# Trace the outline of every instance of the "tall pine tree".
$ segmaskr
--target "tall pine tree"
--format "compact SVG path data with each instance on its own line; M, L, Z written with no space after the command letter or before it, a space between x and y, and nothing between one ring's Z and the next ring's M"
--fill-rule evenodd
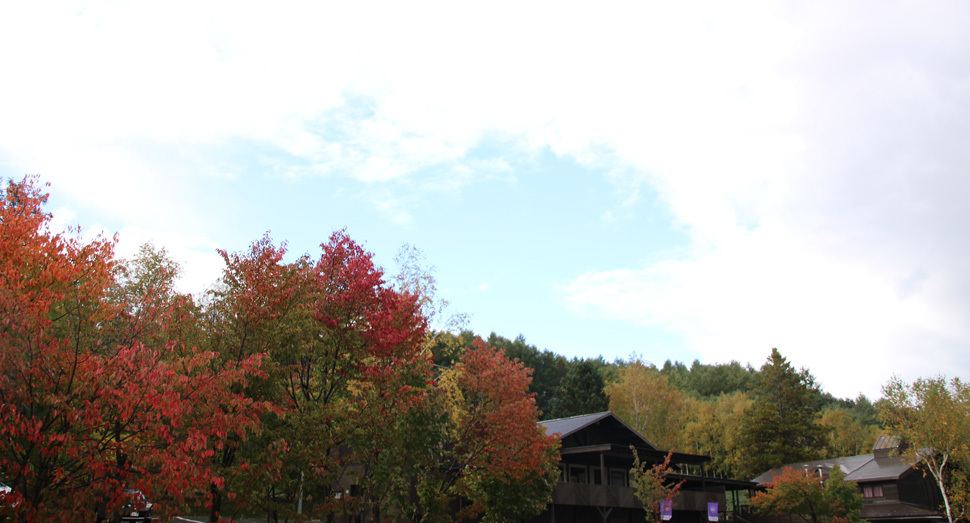
M757 375L751 390L752 406L746 413L746 420L741 432L742 447L749 453L743 460L742 473L749 477L753 477L769 469L785 464L815 459L824 447L823 430L814 422L821 409L821 393L808 370L796 371L777 349L772 349L772 353Z

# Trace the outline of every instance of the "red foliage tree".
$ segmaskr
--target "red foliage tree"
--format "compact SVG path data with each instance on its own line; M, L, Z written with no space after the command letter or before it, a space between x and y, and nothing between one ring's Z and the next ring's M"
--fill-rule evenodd
M230 391L230 385L244 383L259 361L257 357L217 372L210 368L214 353L197 350L174 351L174 343L151 347L133 338L131 344L117 345L117 321L125 321L128 304L112 299L114 262L112 240L98 238L88 243L49 230L50 216L42 210L47 198L32 177L8 184L0 204L0 395L0 475L13 489L6 508L22 521L90 521L113 513L126 501L125 487L141 490L160 504L162 514L184 501L185 494L216 479L203 458L230 435L255 428L257 405Z
M396 479L383 474L390 469L399 469L409 456L400 447L401 440L392 437L407 429L402 423L412 405L423 396L421 388L429 376L431 361L421 351L428 327L415 295L398 292L384 281L382 270L373 263L373 257L343 231L336 231L322 247L322 254L314 268L311 337L298 355L284 364L287 406L295 414L287 418L288 440L292 452L287 461L292 479L299 471L300 485L306 489L346 485L348 467L355 469L354 483L368 486L368 499L331 495L318 501L310 510L321 515L368 509L377 516L390 499L388 495Z
M397 292L383 280L383 273L369 254L343 231L338 231L323 245L321 257L315 262L304 256L291 263L285 262L285 247L276 247L266 236L241 254L222 254L227 264L220 289L214 294L210 316L216 318L210 342L225 354L268 353L267 380L246 393L273 402L277 410L264 418L264 433L246 450L239 467L247 472L239 493L268 513L286 517L300 511L317 515L369 511L376 514L400 497L401 485L399 471L409 455L398 446L410 432L405 423L413 406L422 400L432 365L421 349L427 330L416 295ZM334 495L333 489L351 482L367 486L367 496Z
M290 263L283 262L287 252L285 244L276 246L267 234L243 252L235 253L218 250L225 262L223 275L217 287L209 293L205 316L207 320L205 346L220 354L219 363L231 367L257 355L267 355L263 362L263 378L250 383L241 393L250 399L272 405L261 420L262 434L245 442L239 437L228 442L213 456L213 465L227 478L228 484L210 484L210 521L219 521L224 508L225 497L236 498L235 506L272 510L273 501L264 488L278 481L282 464L281 453L287 449L287 444L277 429L283 422L282 418L288 410L288 405L284 400L281 367L296 359L309 338L308 325L312 320L313 278L309 258L305 255Z

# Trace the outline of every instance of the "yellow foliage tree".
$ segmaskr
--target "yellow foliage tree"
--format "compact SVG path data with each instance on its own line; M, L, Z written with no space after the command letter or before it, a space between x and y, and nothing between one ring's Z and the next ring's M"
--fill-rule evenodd
M739 438L746 411L750 408L751 400L745 393L737 392L730 394L723 394L713 401L699 403L694 417L687 425L685 433L686 449L713 457L711 467L723 474L734 477L743 469L744 461L749 453L742 445Z
M618 381L608 384L605 391L609 399L610 410L657 447L664 449L682 448L685 444L684 432L697 403L684 392L671 385L665 376L656 369L639 360L633 360L618 370Z
M876 439L882 431L879 427L868 427L853 419L851 415L843 409L838 408L826 409L815 423L824 429L826 442L826 455L831 458L863 454L871 449Z

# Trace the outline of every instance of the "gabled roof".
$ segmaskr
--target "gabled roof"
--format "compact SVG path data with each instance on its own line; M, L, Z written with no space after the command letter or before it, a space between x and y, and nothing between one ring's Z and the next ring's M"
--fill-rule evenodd
M604 445L630 455L629 447L634 446L640 453L641 458L648 457L662 461L668 453L654 445L610 411L609 411L538 422L546 429L547 434L556 435L563 444L562 453L573 453L585 450L601 449ZM673 452L672 457L673 463L704 463L710 461L711 457Z
M630 432L636 435L647 445L651 447L656 448L610 411L573 416L571 417L548 420L539 422L540 425L546 428L546 433L558 435L562 439L598 422L606 420L620 424Z
M616 443L621 443L625 445L631 445L652 450L660 450L610 411L580 415L564 418L540 421L540 425L546 428L546 434L557 435L561 441L586 429L596 426L604 426L609 428Z
M579 415L570 417L547 420L538 422L540 425L546 428L546 433L551 435L555 434L561 437L567 436L583 428L588 425L612 415L611 411L598 413Z

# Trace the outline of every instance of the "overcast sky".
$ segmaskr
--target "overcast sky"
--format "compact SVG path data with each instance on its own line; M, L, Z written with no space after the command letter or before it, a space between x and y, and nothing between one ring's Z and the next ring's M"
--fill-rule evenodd
M214 249L240 250L267 231L297 254L316 254L334 229L344 228L391 272L401 244L415 245L437 269L440 294L480 332L515 337L568 356L714 363L736 360L760 367L775 346L796 366L809 368L826 390L840 397L876 396L894 373L906 380L943 374L970 380L970 208L970 2L865 2L441 2L192 2L3 2L0 17L0 176L18 178L33 172L49 183L56 222L120 235L119 254L129 254L147 240L167 248L184 266L183 288L200 291L217 278L222 264Z

